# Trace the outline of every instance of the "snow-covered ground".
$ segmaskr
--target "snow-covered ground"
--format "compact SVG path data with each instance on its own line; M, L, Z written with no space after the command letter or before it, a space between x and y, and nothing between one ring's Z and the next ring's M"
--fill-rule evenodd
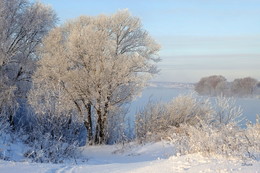
M157 142L157 143L141 145L132 144L128 144L123 147L120 145L90 146L82 148L82 155L79 159L67 161L62 164L31 163L25 160L18 154L22 149L16 149L16 154L12 155L16 161L8 161L0 160L0 172L3 173L77 173L120 173L124 172L143 173L150 173L193 172L243 172L247 173L260 172L260 161L244 161L233 159L229 159L218 157L205 157L199 154L192 154L181 156L176 156L174 150L173 146L164 142ZM20 148L16 146L15 148Z

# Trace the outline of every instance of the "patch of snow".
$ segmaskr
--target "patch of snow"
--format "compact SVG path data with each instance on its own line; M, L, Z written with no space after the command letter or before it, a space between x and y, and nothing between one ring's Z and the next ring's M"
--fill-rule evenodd
M13 136L8 135L10 134L1 134L0 139L0 159L16 161L22 161L25 159L23 155L23 154L28 148L27 146L23 144L20 140L18 140Z
M260 172L260 161L256 161L254 160L245 162L240 160L217 157L205 157L200 154L192 154L180 156L173 156L175 152L173 146L164 142L158 142L142 145L138 145L134 143L131 143L124 146L120 145L112 145L90 146L82 147L82 157L74 161L67 162L63 164L52 164L32 163L25 161L21 162L0 160L0 172L3 173L77 173L84 173L88 172L95 173L120 173L124 172L141 173L155 173L196 172L240 172L250 173L251 172Z

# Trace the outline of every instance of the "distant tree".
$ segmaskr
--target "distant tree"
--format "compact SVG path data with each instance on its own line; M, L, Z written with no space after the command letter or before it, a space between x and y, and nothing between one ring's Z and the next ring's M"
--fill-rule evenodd
M244 77L246 78L235 79L232 83L231 87L231 91L233 95L244 96L253 95L253 92L255 88L257 85L258 81L256 79L249 77Z
M9 121L12 126L14 125L14 116L19 106L26 103L26 95L31 85L31 76L35 66L36 55L35 52L36 48L41 42L42 37L54 26L56 19L55 14L51 8L38 2L36 3L31 3L26 0L1 0L0 3L0 71L0 114L8 116Z
M38 63L39 67L35 74L33 79L34 87L30 95L31 103L35 109L40 109L39 104L43 105L47 99L53 99L54 103L49 105L49 109L55 109L59 112L65 111L76 112L83 121L88 132L88 142L98 144L107 142L108 130L108 120L112 116L117 116L116 112L124 104L132 100L141 90L148 79L157 72L155 64L159 59L157 54L159 50L159 46L142 27L141 23L139 19L130 15L128 11L124 10L110 16L103 15L95 17L91 17L83 16L69 22L51 31L45 39L40 53L42 57ZM43 113L47 110L41 110Z
M214 96L218 95L223 94L226 92L227 82L226 78L220 75L212 75L214 76L205 77L201 78L199 82L195 85L195 90L198 94L205 95L210 95Z

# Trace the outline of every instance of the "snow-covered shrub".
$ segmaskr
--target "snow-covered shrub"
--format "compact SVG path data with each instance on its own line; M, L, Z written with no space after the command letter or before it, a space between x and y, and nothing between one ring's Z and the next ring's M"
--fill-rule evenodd
M11 88L9 91L11 93L4 93L8 95L3 96L3 92L0 92L0 159L9 160L9 152L10 154L8 147L9 149L8 145L10 145L13 141L14 137L11 137L15 135L16 134L10 135L14 132L12 127L10 125L10 118L7 113L13 113L13 111L9 109L12 107L6 106L7 104L6 102L10 101L8 97L12 94ZM1 88L2 85L0 84L0 90L4 88Z
M125 108L117 108L109 113L107 124L108 125L107 130L107 134L106 132L107 138L107 143L110 144L119 143L123 143L129 140L129 138L126 129L127 129L131 128L129 124L126 123L126 117L127 109Z
M8 122L7 117L3 116L0 114L0 137L1 135L7 133L5 132L10 130L10 126Z
M181 124L187 124L194 125L198 124L201 120L207 121L210 120L213 113L213 111L209 102L209 100L205 99L200 99L195 97L191 95L183 95L177 97L169 103L168 103L166 107L168 112L169 112L168 123L172 125L177 127Z
M1 121L0 123L9 122L9 126L13 126L14 124L14 116L17 109L17 103L15 99L14 94L16 89L17 88L13 86L9 86L5 84L5 80L6 78L2 77L0 73L0 121ZM2 125L0 128L3 128ZM1 78L5 78L3 79Z
M35 119L31 120L32 123L29 128L26 132L28 137L23 140L27 143L30 149L24 153L24 156L30 158L34 161L39 162L49 162L58 163L62 162L62 160L70 158L76 157L77 153L77 149L79 145L80 141L80 132L83 125L78 122L77 118L70 114L65 114L60 115L49 113L43 114L36 114Z
M30 146L30 149L24 153L24 156L33 160L31 161L40 162L44 162L61 163L66 159L70 158L77 157L78 147L77 143L67 143L63 141L62 136L58 137L60 138L53 137L51 134L47 133L45 135L41 136L42 139L35 140Z
M171 126L167 121L167 117L169 117L169 114L166 108L166 105L162 103L155 103L149 102L143 109L138 112L135 118L135 132L137 139L141 142L149 140L152 140L152 138L157 138L157 137L161 138L162 134L159 133L165 132L165 130Z
M162 139L169 139L175 145L176 149L180 154L197 153L201 153L205 155L220 155L228 157L251 158L259 158L255 155L260 153L260 126L258 120L255 125L249 124L247 129L240 128L238 124L239 120L241 120L242 112L241 108L235 104L235 100L231 98L217 97L212 107L208 100L199 99L192 96L179 96L172 101L166 104L160 103L150 103L141 111L136 115L136 135L139 142L154 141Z
M242 110L234 104L234 100L223 98L216 98L216 110L210 124L209 123L201 119L199 125L182 124L179 128L175 128L173 131L173 135L169 138L176 147L179 153L183 154L192 153L201 153L205 155L223 155L227 157L253 158L257 158L256 154L260 155L259 154L260 148L260 126L258 120L255 125L249 124L247 128L245 129L240 128L237 120L242 116Z
M260 116L258 115L257 114L256 120L256 124L248 123L247 126L247 130L246 128L244 135L243 133L246 142L248 143L246 150L247 156L254 159L260 159Z
M47 90L40 90L44 87L38 86L34 86L35 88L29 94L29 102L32 107L32 113L33 117L30 121L29 127L27 131L28 137L25 142L32 148L24 154L25 156L33 159L33 161L42 162L61 162L65 158L73 157L76 154L72 154L80 144L85 144L86 134L81 133L84 131L84 125L81 120L83 115L80 118L76 112L67 104L62 104L68 100L63 97L63 92L60 90L61 86ZM45 86L51 86L51 83Z
M0 120L0 159L7 160L13 160L17 161L25 158L23 158L21 153L23 153L27 148L27 147L23 142L23 140L22 140L24 136L21 129L14 129L11 125L10 127L10 122L8 121L8 117L4 116L2 116Z
M209 121L213 115L213 111L208 100L200 100L191 95L185 96L180 96L176 98L170 102L165 104L161 103L148 103L136 116L136 134L137 138L140 142L148 140L158 140L162 138L166 138L170 135L172 127L178 127L182 124L186 124L195 125L201 122L199 120Z
M77 121L73 116L71 119L67 116L55 116L50 114L42 115L36 114L34 119L30 120L31 125L29 124L23 128L18 129L14 130L10 125L5 116L1 117L0 122L0 159L9 160L16 159L15 155L20 158L23 153L23 156L29 158L33 161L40 162L44 162L61 163L65 159L73 158L77 157L78 153L78 148L80 139L79 136L80 127L77 123Z
M238 126L239 119L242 115L242 111L241 108L235 105L235 100L230 98L226 98L221 96L216 98L214 106L214 111L211 112L212 114L208 120L204 118L198 120L200 122L194 125L190 124L182 124L180 128L175 130L172 136L170 137L172 141L176 146L176 147L181 154L194 153L202 153L206 155L210 155L214 154L219 155L244 157L245 152L248 144L244 137L245 131Z
M7 140L7 132L10 128L10 127L5 118L7 117L2 117L1 115L0 124L0 159L8 160L7 159L9 158L6 155L6 151L4 145L5 145L10 142L8 141Z
M205 155L223 155L228 157L235 156L241 157L244 156L245 146L246 146L242 137L243 133L243 130L239 129L235 124L231 123L226 125L221 128L217 128L209 124L201 123L202 125L198 126L182 125L178 131L182 131L182 133L174 133L170 138L180 154L197 153L201 153Z
M213 116L213 123L217 126L221 126L226 125L230 123L235 123L235 124L239 123L242 119L242 112L243 112L240 106L236 106L235 99L233 98L229 98L221 96L220 96L215 99L215 106L214 108L215 112Z

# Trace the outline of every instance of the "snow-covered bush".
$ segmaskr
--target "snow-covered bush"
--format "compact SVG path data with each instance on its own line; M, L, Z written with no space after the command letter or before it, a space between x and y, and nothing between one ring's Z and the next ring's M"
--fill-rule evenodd
M239 129L235 124L231 123L226 125L221 128L217 128L209 124L203 123L200 126L182 125L178 131L171 136L171 139L177 150L180 154L197 153L201 153L205 155L224 155L228 157L235 156L242 157L245 152L245 144L243 138L241 138L243 134L243 130ZM179 133L180 130L183 133Z
M223 155L227 157L252 158L254 159L257 158L256 154L260 155L259 154L260 148L260 126L258 120L255 125L249 124L246 129L239 128L238 121L240 117L241 119L242 112L241 108L235 105L234 99L219 97L216 100L215 110L213 118L210 123L200 119L199 125L182 124L179 128L173 129L173 134L169 138L176 147L177 151L181 154L194 153L201 153L205 155Z
M7 117L0 114L0 137L1 135L7 133L5 132L10 130L10 124L8 122Z
M158 140L162 138L167 138L173 127L178 127L182 124L186 124L195 125L201 122L199 120L209 121L213 115L213 111L208 100L200 100L191 95L184 96L180 96L176 98L170 102L165 104L161 103L148 103L136 116L136 134L137 138L140 142L148 140Z
M0 159L9 160L15 159L22 156L30 159L36 162L44 162L61 163L64 159L68 159L77 157L78 153L78 148L80 139L79 135L80 127L75 119L70 120L68 117L58 117L49 115L35 115L35 119L31 120L31 125L28 125L24 128L13 130L13 129L3 115L0 120Z
M249 125L247 129L243 129L239 128L236 124L232 123L227 124L219 128L205 123L201 126L197 126L183 125L179 128L175 129L175 133L169 138L176 148L178 153L182 154L195 153L201 153L207 156L212 155L220 155L228 157L238 157L244 159L248 158L255 159L259 159L260 153L260 127L259 123L253 125Z
M73 158L77 157L78 147L77 142L73 143L67 143L63 141L63 137L61 135L59 138L53 137L50 133L46 133L46 134L41 136L41 139L36 140L30 145L30 149L24 153L24 156L33 160L31 161L40 162L44 162L61 163L65 160L63 159Z
M196 153L201 153L208 156L211 155L222 155L227 157L254 158L259 158L256 154L260 155L260 126L258 120L255 125L249 124L248 125L247 129L240 128L238 124L239 120L241 120L242 112L241 108L235 104L235 100L230 98L218 97L212 105L215 105L213 107L208 100L199 99L189 95L187 96L180 96L170 102L165 104L161 103L150 103L141 111L136 115L136 135L139 142L154 141L162 139L170 140L175 146L177 152L181 154Z
M246 142L248 143L246 150L247 156L254 159L260 159L260 117L258 114L256 117L256 124L248 123L247 126L247 130L246 128L244 135L243 133Z
M187 124L194 125L198 124L201 120L208 121L213 117L211 117L214 111L212 109L209 100L205 99L199 99L192 95L181 95L183 96L179 96L166 105L168 113L169 111L168 123L172 125L177 127L181 124Z
M166 108L166 105L162 103L155 103L149 102L143 109L138 112L135 118L135 132L136 136L140 143L149 140L157 140L159 139L164 135L160 133L167 131L166 130L171 126L167 121L167 117L169 117L169 114Z
M16 161L24 158L21 155L27 148L27 147L23 142L23 140L22 140L24 136L22 132L21 131L23 130L14 130L14 128L9 125L11 124L7 121L6 116L2 116L0 120L0 159L7 160L14 160Z
M76 157L77 153L77 149L79 145L80 141L80 132L83 125L78 122L77 118L70 115L57 115L49 113L44 114L36 114L30 129L26 132L28 137L24 141L29 145L30 149L26 152L25 152L24 156L30 158L34 161L39 162L47 162L60 163L63 159Z
M107 140L108 144L123 143L129 140L129 135L127 130L126 132L126 129L131 130L128 128L131 128L129 124L126 123L126 117L127 109L123 107L124 108L118 108L113 111L110 112L108 116L107 126L107 131L106 136L107 134Z
M6 140L8 139L5 137L7 137L6 132L10 129L10 125L7 122L6 117L1 116L0 121L0 159L8 160L7 159L9 158L6 155L6 151L5 147L2 147L8 143L10 142Z
M215 99L215 105L214 109L215 111L213 117L213 123L217 126L221 126L226 125L230 123L233 123L238 124L242 119L242 112L243 112L240 106L236 106L235 99L233 98L229 98L221 96L220 96Z
M14 124L14 120L13 118L17 109L17 103L15 100L14 94L17 87L11 86L6 85L4 79L6 79L5 77L1 77L1 73L0 76L0 122L1 124L7 122L9 122L9 126L13 126ZM0 130L4 129L3 128L2 125Z

